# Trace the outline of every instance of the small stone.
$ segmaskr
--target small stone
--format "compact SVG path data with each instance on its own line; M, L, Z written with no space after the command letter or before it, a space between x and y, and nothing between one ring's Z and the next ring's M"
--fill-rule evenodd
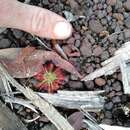
M115 96L115 91L111 91L108 96L109 97L111 98Z
M87 39L84 39L80 48L81 55L86 56L84 57L88 57L92 55L92 50L91 45L88 41Z
M120 82L116 81L117 82L114 82L112 86L113 86L113 90L117 91L121 91L122 88Z
M96 33L101 33L99 32L104 31L104 28L101 23L97 20L90 20L89 22L89 26L90 30L91 30Z
M129 29L125 29L124 32L124 37L127 38L125 39L130 38L130 30Z
M106 93L110 92L111 91L110 86L106 85L105 85L104 89Z
M91 44L94 44L95 42L95 40L93 36L89 34L87 34L88 42L89 40Z
M121 101L120 97L118 96L116 96L112 98L112 102L115 103L120 103Z
M100 56L101 55L103 51L101 47L99 46L97 46L93 51L94 56Z
M84 81L86 88L90 89L93 89L94 88L94 84L93 81L86 81L85 83Z
M116 35L110 35L108 38L108 40L112 43L116 43L118 36L119 35L114 34Z
M106 81L102 78L97 78L96 80L95 78L95 82L98 86L102 86L106 84Z
M70 79L73 80L78 80L78 77L74 75L71 74Z
M124 6L126 10L130 11L130 0L127 0L124 4Z
M19 39L23 36L23 32L19 30L14 29L12 30L15 37Z
M103 51L103 54L102 52L101 57L102 61L107 60L109 58L109 54L108 51Z
M105 118L111 119L112 117L112 113L109 111L105 111Z
M111 110L113 107L113 103L111 102L107 102L109 103L106 103L104 107L105 107L106 110Z
M81 42L79 41L81 40L76 40L75 43L75 45L77 48L80 47Z
M107 8L107 12L110 13L112 11L112 7L109 5Z
M11 42L7 39L1 39L0 42L0 47L1 49L6 48L8 48L11 44Z
M88 74L93 72L94 70L93 66L90 64L88 63L85 65L86 71Z
M108 5L114 6L116 4L117 0L108 0L106 1Z
M82 82L78 81L69 81L69 87L73 89L81 89L83 86Z
M114 54L116 50L117 49L113 47L109 47L109 52L111 56L114 55Z
M130 17L128 17L124 22L126 27L129 28L130 28Z
M119 21L123 21L124 19L123 15L120 13L113 13L113 17L117 19Z

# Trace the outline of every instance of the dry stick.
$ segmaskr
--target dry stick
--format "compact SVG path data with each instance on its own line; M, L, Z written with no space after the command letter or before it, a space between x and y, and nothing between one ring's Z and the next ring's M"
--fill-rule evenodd
M32 103L32 104L39 108L40 111L46 116L47 116L50 121L56 126L58 130L74 130L74 129L62 115L50 104L40 97L34 92L31 89L26 87L25 89L22 85L21 85L13 78L12 78L0 62L0 74L3 76L14 86L26 96L24 97L26 97L33 102Z

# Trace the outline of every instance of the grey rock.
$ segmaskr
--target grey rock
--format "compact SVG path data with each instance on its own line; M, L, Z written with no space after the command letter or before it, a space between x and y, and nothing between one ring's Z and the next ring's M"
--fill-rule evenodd
M8 48L10 46L11 42L7 39L4 38L0 40L0 47L1 49L6 48Z
M83 86L82 82L78 81L69 81L69 87L75 89L79 89L83 87Z
M86 81L85 83L84 81L86 88L90 89L93 89L94 88L94 84L93 81Z
M88 57L92 55L92 49L91 45L88 41L88 39L84 39L80 48L81 55L86 56L84 57Z
M122 88L120 82L117 81L113 83L113 90L117 91L121 91Z
M93 51L94 56L100 56L101 55L103 51L101 47L99 46L97 46Z
M130 30L129 29L125 29L124 32L124 37L127 38L125 39L130 38Z
M107 4L112 6L116 5L117 1L118 0L106 0Z
M124 4L124 6L126 10L130 11L130 0L127 0Z
M75 45L77 48L80 47L81 42L79 41L81 40L76 40L75 43Z
M110 35L108 38L108 40L112 43L116 43L118 36L117 34L113 35Z
M96 33L99 33L103 31L104 29L104 28L100 22L101 21L95 20L93 20L93 19L89 21L89 26L90 30L91 30Z
M112 117L112 113L109 111L105 111L105 117L109 119L113 118Z
M130 28L130 17L128 17L124 22L125 26L128 28Z
M12 29L14 36L19 39L23 36L23 32L19 30L13 29Z
M115 103L120 103L121 101L120 97L118 96L116 96L112 98L112 102Z
M113 103L111 102L107 102L109 103L106 103L104 107L105 107L106 110L111 110L113 107Z
M107 51L103 51L103 54L102 52L101 57L102 61L107 60L109 57L109 53Z

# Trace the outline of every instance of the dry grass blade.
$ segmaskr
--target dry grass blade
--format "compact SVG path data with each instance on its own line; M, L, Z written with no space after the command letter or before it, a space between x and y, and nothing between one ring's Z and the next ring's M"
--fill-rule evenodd
M24 122L29 123L36 121L39 117L40 119L40 116L38 116L34 118L29 120L28 119L24 119Z
M4 65L0 64L0 72L1 76L5 77L7 81L8 81L20 91L32 102L32 104L39 108L40 111L47 116L50 121L56 126L58 130L75 130L72 127L64 117L50 104L40 97L29 88L25 87L27 88L25 88L21 85L13 78L11 77L3 66Z
M86 92L74 91L74 94L73 92L65 91L57 91L59 92L55 94L39 93L38 93L40 96L52 104L56 106L65 108L74 109L80 109L81 107L89 111L98 111L103 108L104 102L105 102L104 97L103 97L99 95L97 95L103 91L97 92Z
M19 104L24 106L28 108L37 113L38 113L35 108L31 103L31 102L23 99L17 98L13 97L15 98L11 98L5 97L5 102L7 102Z
M14 97L12 93L12 90L9 83L6 79L6 78L1 76L1 79L3 83L3 85L5 89L6 94L8 97L7 96L8 100L10 97ZM13 107L12 102L9 101L11 107L13 110ZM4 98L5 98L5 97L4 96Z

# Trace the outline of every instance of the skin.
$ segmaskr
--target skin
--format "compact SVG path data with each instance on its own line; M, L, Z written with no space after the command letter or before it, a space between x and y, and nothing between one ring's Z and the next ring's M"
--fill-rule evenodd
M72 32L72 28L70 24L62 17L46 9L29 5L19 2L16 0L0 0L0 27L14 28L25 31L38 36L46 38L59 39L64 39L68 38L71 34ZM67 27L68 31L63 31L63 35L62 36L60 35L55 31L54 32L56 25L61 22L67 25ZM62 28L61 26L60 28Z

